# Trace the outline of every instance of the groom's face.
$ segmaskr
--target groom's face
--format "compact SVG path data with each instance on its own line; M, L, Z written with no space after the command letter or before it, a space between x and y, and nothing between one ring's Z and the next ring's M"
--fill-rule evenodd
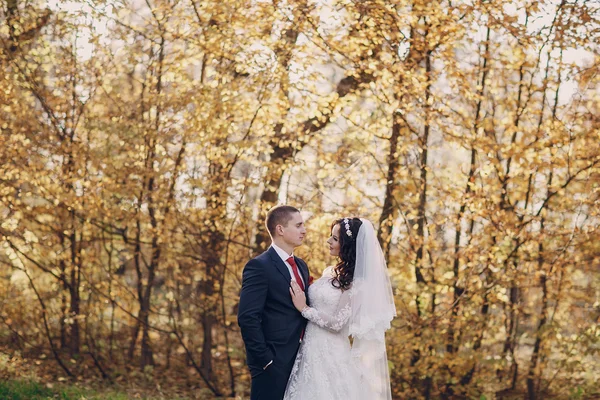
M300 213L293 213L291 218L286 225L287 226L279 225L277 227L278 231L282 237L283 241L292 246L297 247L301 245L306 234L306 230L303 219Z

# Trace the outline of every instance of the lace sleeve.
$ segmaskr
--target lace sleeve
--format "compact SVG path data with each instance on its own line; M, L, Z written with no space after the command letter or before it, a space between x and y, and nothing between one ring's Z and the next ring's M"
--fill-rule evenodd
M303 317L323 328L335 332L340 331L348 322L351 313L350 290L347 290L342 292L336 309L333 315L329 315L312 307L306 307L302 312Z

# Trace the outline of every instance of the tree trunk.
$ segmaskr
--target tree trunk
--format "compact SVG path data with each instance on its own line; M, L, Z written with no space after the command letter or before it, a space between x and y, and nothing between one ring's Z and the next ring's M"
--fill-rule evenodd
M398 150L398 143L401 132L402 122L400 117L395 115L392 128L392 132L388 142L390 146L387 160L388 164L388 168L386 184L386 188L383 207L379 220L379 226L377 236L383 250L386 262L389 262L389 255L392 229L395 218L397 207L395 200L395 193L397 186L397 181L396 174L399 167Z
M80 254L79 243L76 236L75 225L76 222L74 212L71 212L71 219L72 231L70 236L71 248L71 265L70 288L70 303L69 316L72 320L70 327L70 340L69 345L71 356L79 354L80 350L80 326L79 322L80 308Z
M515 357L518 323L519 323L518 312L519 294L518 287L513 283L510 289L509 298L510 302L507 309L507 337L506 337L503 349L503 355L505 358L510 355L512 362L510 366L510 388L515 389L516 385L516 381L518 374L518 363ZM514 262L512 266L516 268L516 262Z

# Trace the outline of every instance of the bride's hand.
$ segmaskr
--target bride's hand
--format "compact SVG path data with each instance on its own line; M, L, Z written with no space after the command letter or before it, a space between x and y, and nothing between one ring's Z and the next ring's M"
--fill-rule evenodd
M298 283L293 280L291 282L290 292L294 306L301 312L307 307L305 294L298 284Z

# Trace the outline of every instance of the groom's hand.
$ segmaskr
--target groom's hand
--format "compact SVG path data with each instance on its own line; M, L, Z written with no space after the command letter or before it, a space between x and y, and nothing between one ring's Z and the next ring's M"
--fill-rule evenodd
M300 287L296 281L291 280L290 289L290 294L292 298L293 303L296 309L301 312L307 306L306 301L306 297L304 291Z

